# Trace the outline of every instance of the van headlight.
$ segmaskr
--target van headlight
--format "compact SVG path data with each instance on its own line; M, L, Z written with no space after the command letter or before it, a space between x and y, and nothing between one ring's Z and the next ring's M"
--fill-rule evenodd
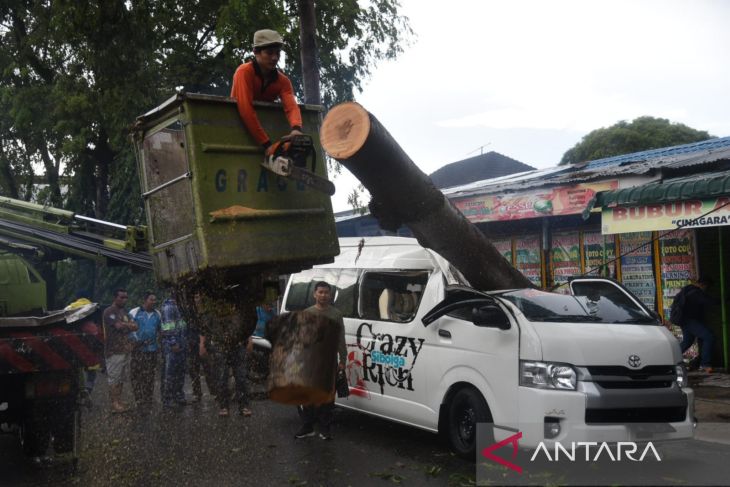
M520 385L523 386L544 389L576 390L577 382L577 374L574 368L568 364L544 362L526 361L520 361Z
M675 366L676 374L676 379L675 379L677 383L680 388L687 387L688 383L687 373L684 364L680 363Z

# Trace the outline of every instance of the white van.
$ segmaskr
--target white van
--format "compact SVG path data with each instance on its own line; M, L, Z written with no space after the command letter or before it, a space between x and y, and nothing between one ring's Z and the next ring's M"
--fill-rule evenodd
M476 446L476 425L480 422L492 423L496 442L522 431L521 447L588 441L607 442L660 440L692 438L694 429L693 391L688 387L677 340L636 297L614 281L597 278L582 278L571 281L571 295L524 289L482 293L471 288L458 271L436 253L420 246L415 239L394 237L340 238L341 253L335 261L291 276L284 298L284 312L310 307L315 282L323 280L333 285L334 304L343 312L348 350L347 369L352 394L337 405L443 434L457 453L473 457Z

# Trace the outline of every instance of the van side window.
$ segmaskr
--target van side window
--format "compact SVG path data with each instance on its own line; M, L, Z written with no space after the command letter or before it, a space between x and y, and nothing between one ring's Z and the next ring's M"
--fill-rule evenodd
M356 296L359 271L355 269L312 269L292 275L285 308L289 311L303 310L314 304L313 294L316 282L321 281L328 282L332 287L333 304L342 312L344 317L357 317Z
M471 321L473 318L473 307L469 305L457 308L447 314L447 316L466 321Z
M400 271L392 272L366 271L363 276L360 287L359 305L360 317L364 319L399 322L403 323L412 321L415 317L429 276L429 271Z
M286 305L287 311L294 311L306 309L314 304L313 292L316 282L325 281L334 286L339 276L340 269L312 269L292 275ZM334 288L332 292L337 292Z

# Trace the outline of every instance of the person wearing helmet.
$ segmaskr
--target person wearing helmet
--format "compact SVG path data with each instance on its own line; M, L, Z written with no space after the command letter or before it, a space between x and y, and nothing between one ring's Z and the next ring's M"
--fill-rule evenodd
M274 30L265 29L255 32L253 40L254 59L239 66L234 74L231 92L231 97L236 99L239 113L244 124L255 140L266 149L270 148L272 143L270 138L261 125L253 106L253 101L262 101L271 102L280 99L291 128L291 135L302 135L302 117L294 95L291 81L276 67L280 57L281 49L284 44L282 37Z

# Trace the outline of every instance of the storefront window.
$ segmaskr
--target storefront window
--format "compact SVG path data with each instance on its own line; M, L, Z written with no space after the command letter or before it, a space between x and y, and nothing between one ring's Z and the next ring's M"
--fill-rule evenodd
M566 232L554 233L552 237L552 248L551 253L553 281L555 285L563 284L567 283L570 277L581 275L580 246L580 235L578 231ZM569 290L567 286L563 285L556 288L556 292L568 294Z
M613 235L604 235L597 231L592 232L584 232L583 236L584 254L584 266L586 275L616 278L615 245L615 239Z
M540 237L537 235L533 236L528 236L515 239L515 246L516 268L536 286L542 287L542 277L541 254Z
M654 267L652 237L652 232L622 233L620 237L621 263L621 280L624 286L640 299L650 310L656 310L655 302L656 298L656 287L654 275Z
M502 239L500 240L493 240L492 242L495 247L504 258L512 265L512 239Z

